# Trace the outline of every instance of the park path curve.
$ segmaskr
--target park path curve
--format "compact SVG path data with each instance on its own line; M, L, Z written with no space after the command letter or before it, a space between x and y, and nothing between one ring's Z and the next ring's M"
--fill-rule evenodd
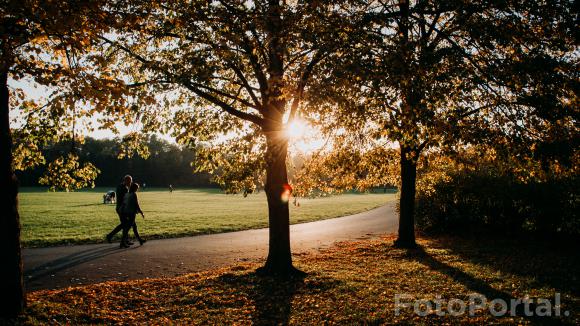
M220 267L232 265L238 262L253 261L263 261L267 255L268 241L268 228L242 231L168 239L151 240L142 246L137 244L127 249L119 249L119 243L107 244L97 244L23 249L25 284L27 290L50 289L103 282L111 280L120 281L160 277L168 277ZM361 239L375 237L381 234L396 232L398 221L393 202L386 205L362 213L336 218L313 222L291 225L291 247L294 254L328 247L337 241Z

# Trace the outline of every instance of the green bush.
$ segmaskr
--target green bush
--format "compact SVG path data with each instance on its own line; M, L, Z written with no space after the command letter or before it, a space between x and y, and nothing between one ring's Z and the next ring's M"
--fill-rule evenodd
M543 181L520 182L515 177L488 170L481 171L459 171L448 174L446 178L439 178L431 182L429 192L418 189L417 196L416 216L418 228L428 233L490 233L515 234L525 232L532 232L549 236L564 234L575 236L580 235L580 219L578 215L580 198L577 192L578 186L578 176L573 176Z

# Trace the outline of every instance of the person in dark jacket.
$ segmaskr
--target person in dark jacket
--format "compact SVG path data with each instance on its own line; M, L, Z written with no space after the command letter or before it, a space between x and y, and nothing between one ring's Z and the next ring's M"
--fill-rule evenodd
M136 214L141 214L143 218L145 218L138 201L137 192L139 188L139 183L133 183L130 187L129 192L124 197L121 212L124 215L127 222L124 227L123 230L121 245L126 244L125 248L128 247L128 232L132 226L134 235L142 246L146 241L140 237L137 227L136 222Z
M121 210L125 195L129 192L129 189L132 183L132 178L130 175L126 175L123 179L123 182L117 186L116 191L116 211L118 215L120 220L120 224L113 229L106 237L106 239L110 244L112 241L112 239L115 234L124 229L125 225L129 223L129 222L124 214L122 214ZM128 247L129 244L121 242L121 247Z

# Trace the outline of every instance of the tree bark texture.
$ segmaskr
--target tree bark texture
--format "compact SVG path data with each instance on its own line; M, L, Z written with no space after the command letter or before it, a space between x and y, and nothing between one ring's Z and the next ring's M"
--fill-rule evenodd
M0 73L0 109L1 113L0 132L0 183L4 193L0 197L2 212L0 219L0 260L2 264L0 271L0 292L3 298L3 302L0 306L0 316L9 318L17 316L24 308L26 303L23 282L23 270L20 241L20 223L18 209L18 184L12 168L12 141L9 116L9 92L7 83L8 73L5 71Z
M404 146L401 146L401 156L400 160L401 174L400 203L399 204L399 219L398 238L395 242L395 246L406 248L412 248L416 247L415 236L414 210L415 206L416 180L417 164L415 154L408 148Z
M290 275L297 272L292 263L290 244L289 213L289 199L291 191L288 181L286 161L288 142L282 131L273 131L266 134L267 145L266 158L267 165L266 170L266 181L265 190L267 197L269 217L269 248L267 261L262 271L269 275Z

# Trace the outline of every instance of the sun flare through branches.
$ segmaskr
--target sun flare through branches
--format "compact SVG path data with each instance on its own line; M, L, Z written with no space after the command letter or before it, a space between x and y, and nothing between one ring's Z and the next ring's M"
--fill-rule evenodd
M324 143L319 130L300 118L296 118L286 124L284 131L285 136L289 139L290 145L290 151L296 153L309 154L323 147Z
M286 136L292 141L292 140L296 140L304 137L305 135L309 130L309 125L304 121L300 119L293 119L293 120L289 122L286 126L284 131Z

